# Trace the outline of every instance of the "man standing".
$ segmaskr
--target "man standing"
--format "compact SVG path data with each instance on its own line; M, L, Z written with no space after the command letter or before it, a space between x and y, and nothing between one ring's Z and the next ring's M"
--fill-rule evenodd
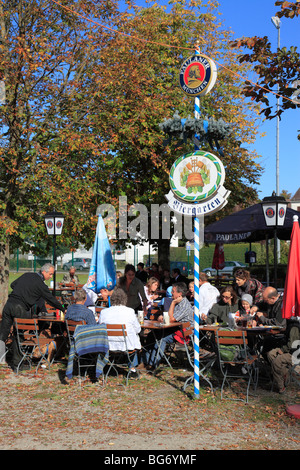
M145 285L147 282L148 278L148 274L144 269L144 263L141 262L137 264L137 270L135 276Z
M41 304L41 300L45 301L57 309L64 311L65 309L55 297L51 293L44 281L50 280L54 273L54 266L48 262L41 269L39 273L34 273L30 272L22 275L11 284L12 291L2 311L2 320L0 330L0 363L5 363L4 359L5 355L5 342L8 337L15 318L31 318L32 314L31 308L36 305ZM16 349L14 346L14 365L17 365L18 354Z

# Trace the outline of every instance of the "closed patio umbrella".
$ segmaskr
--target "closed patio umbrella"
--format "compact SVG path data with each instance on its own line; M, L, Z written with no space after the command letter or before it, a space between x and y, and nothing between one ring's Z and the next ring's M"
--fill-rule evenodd
M217 274L218 276L218 271L219 269L223 269L225 265L224 252L224 248L222 243L216 243L213 257L212 268L216 269L217 270Z
M293 317L300 317L300 230L298 220L298 216L294 216L289 253L287 272L285 283L283 299L282 314L283 318L289 319ZM296 404L297 405L291 405L287 407L287 413L300 419L300 405Z
M105 289L112 290L116 284L116 273L112 255L103 220L101 215L99 215L98 220L94 245L92 258L89 275L86 287L97 293L99 293L101 289Z
M287 271L284 290L282 316L287 319L292 318L290 317L300 316L300 229L297 216L294 216L294 220L291 238L288 261Z

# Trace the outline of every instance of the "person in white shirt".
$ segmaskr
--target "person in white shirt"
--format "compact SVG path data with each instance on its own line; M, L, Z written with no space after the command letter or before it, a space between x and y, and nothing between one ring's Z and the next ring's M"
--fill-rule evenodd
M84 304L87 307L92 311L95 317L96 317L96 303L98 299L98 294L97 294L89 288L87 286L87 282L83 287L83 289L86 293L87 295L86 300Z
M199 317L202 318L202 315L206 317L213 304L217 303L220 294L219 290L208 282L208 277L205 273L201 272L199 274Z
M126 306L127 300L127 295L123 289L116 287L112 293L111 298L111 307L103 309L100 313L98 322L106 324L126 324L127 336L126 338L127 344L128 351L137 350L141 350L141 345L139 335L141 328L136 315L134 309ZM125 350L125 346L123 340L118 341L115 336L112 341L109 337L109 350ZM138 356L136 351L134 357L132 365L133 365L132 373L136 372L134 368L138 365Z

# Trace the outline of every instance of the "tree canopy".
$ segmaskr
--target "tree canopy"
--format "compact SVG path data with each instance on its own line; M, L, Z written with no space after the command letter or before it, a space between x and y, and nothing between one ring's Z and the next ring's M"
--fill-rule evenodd
M191 150L191 143L187 142L178 147L163 144L165 137L158 125L177 111L183 118L193 114L193 99L183 95L178 83L178 73L181 62L194 52L195 37L200 40L202 52L213 58L218 66L218 79L211 93L201 99L201 116L230 124L233 130L221 144L224 152L224 165L226 169L226 186L232 193L228 207L252 202L257 196L253 185L257 183L261 170L254 153L246 147L254 141L257 130L256 119L259 109L258 105L247 101L240 93L242 81L238 72L249 70L249 65L236 63L237 50L228 47L232 34L224 29L219 18L216 2L197 0L171 0L167 9L155 3L140 9L129 2L125 11L119 11L117 2L104 0L74 1L71 6L52 0L8 0L0 5L0 80L5 83L6 101L0 107L0 174L1 184L0 199L1 283L7 282L9 250L17 246L26 248L28 242L45 239L44 214L55 207L66 216L61 243L74 247L81 241L88 247L93 243L96 224L96 207L102 203L111 203L117 208L119 195L126 195L129 205L137 202L147 205L162 204L169 189L168 177L171 166L176 157Z
M300 107L299 97L295 99L295 88L297 88L299 96L300 72L300 56L297 47L292 46L288 49L285 47L279 49L275 52L271 52L271 46L268 37L266 36L262 38L258 37L249 37L236 40L232 44L234 48L247 48L251 52L244 53L239 56L240 63L245 63L254 64L254 70L258 76L257 84L246 80L243 90L244 95L250 98L254 101L263 105L261 113L268 119L271 119L282 114L286 109L295 109ZM292 19L300 15L300 2L276 1L274 5L281 6L281 10L276 13L277 18L284 18ZM275 96L282 98L279 108L270 105L270 96ZM298 138L300 141L300 132Z

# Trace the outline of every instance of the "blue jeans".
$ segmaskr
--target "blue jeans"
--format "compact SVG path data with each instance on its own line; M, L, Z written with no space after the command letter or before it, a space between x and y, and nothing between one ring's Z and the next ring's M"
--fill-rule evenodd
M148 365L151 366L158 367L159 364L162 358L167 344L171 344L174 343L174 333L171 333L170 335L164 336L159 340L160 344L158 348L158 344L156 342L150 345L147 346L146 345L142 354L143 362Z
M136 351L135 352L134 354L130 354L130 360L132 362L129 362L128 366L131 367L129 366L133 367L137 367L139 363L138 359L138 355Z

